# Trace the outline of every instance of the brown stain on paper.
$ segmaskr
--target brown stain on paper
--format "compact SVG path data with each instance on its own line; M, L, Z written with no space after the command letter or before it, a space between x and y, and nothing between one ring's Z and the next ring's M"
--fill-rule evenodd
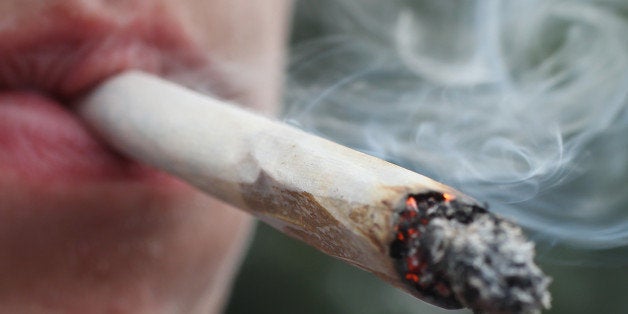
M262 173L253 184L242 185L244 193L243 198L254 214L273 225L273 220L281 222L279 228L283 232L321 250L330 255L344 260L363 268L372 269L370 264L373 259L381 261L382 257L387 258L387 246L383 243L381 235L388 228L373 220L372 210L365 206L350 208L341 201L329 201L327 206L335 206L334 202L339 202L337 208L347 207L351 212L347 215L354 224L350 226L345 226L328 211L312 194L302 191L296 191L287 189L267 174ZM377 256L373 256L375 250Z

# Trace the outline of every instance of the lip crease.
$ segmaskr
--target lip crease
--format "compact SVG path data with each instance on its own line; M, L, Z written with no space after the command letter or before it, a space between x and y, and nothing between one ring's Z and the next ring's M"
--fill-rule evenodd
M195 70L208 67L209 61L193 43L172 17L161 9L121 19L90 13L82 13L70 10L61 10L45 16L39 21L20 24L20 28L0 29L0 173L33 182L54 178L55 182L78 184L86 180L143 179L155 177L156 172L118 155L94 137L70 107L73 101L106 78L128 69L138 69L164 76L188 69Z

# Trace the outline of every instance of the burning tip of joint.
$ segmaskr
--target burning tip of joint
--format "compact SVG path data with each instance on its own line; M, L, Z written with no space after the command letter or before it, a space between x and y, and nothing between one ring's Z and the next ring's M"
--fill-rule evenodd
M396 234L390 246L390 255L395 261L396 268L404 282L423 298L437 305L447 308L467 307L477 312L488 313L534 313L550 306L550 295L547 289L551 280L544 274L534 262L534 245L527 241L519 227L487 211L480 206L459 201L451 193L427 192L408 196L404 207L398 211L395 229Z

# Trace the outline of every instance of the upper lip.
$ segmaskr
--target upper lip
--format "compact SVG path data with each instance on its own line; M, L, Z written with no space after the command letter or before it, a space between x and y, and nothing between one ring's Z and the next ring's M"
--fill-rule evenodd
M193 45L181 28L172 27L174 23L164 22L165 16L159 12L152 15L144 14L124 21L87 14L64 15L42 18L50 21L36 23L26 22L18 28L0 30L0 90L31 90L62 100L70 100L77 97L107 77L128 69L139 69L165 76L174 71L203 67L207 62L200 50Z

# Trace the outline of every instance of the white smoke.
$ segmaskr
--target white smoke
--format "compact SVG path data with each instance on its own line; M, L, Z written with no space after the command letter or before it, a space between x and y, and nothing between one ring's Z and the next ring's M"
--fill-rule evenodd
M286 120L307 130L397 163L451 185L490 204L492 209L535 231L536 239L577 245L589 248L615 248L628 246L628 1L467 1L445 0L421 1L335 0L310 7L322 21L326 37L300 45L295 52L286 89Z

